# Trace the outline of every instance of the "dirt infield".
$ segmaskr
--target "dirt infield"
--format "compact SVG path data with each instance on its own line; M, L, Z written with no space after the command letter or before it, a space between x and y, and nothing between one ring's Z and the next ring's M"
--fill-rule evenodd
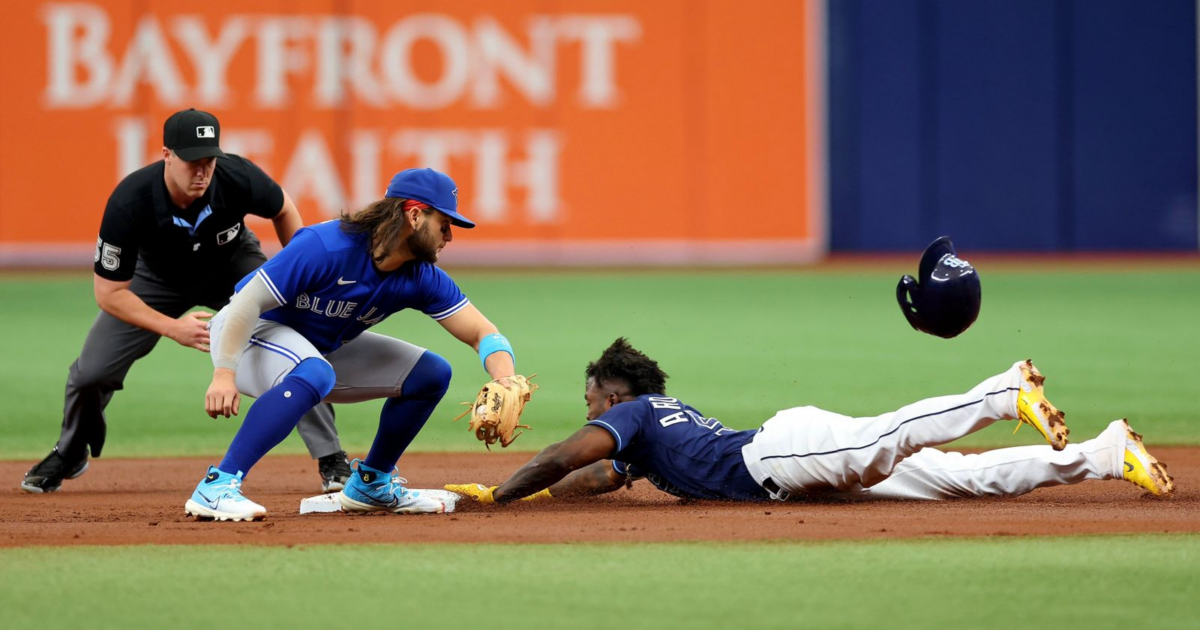
M269 457L256 467L246 486L247 495L269 508L268 519L257 523L199 523L183 516L183 506L210 459L96 459L87 473L50 496L20 493L15 486L32 462L0 462L0 478L8 487L0 492L0 547L40 545L215 544L290 545L298 544L383 542L397 543L496 541L495 530L506 532L503 538L524 542L809 540L943 536L985 536L1159 532L1200 532L1200 448L1155 448L1153 452L1169 464L1178 486L1176 497L1165 501L1142 496L1141 490L1124 482L1091 482L1069 487L1043 488L1023 497L936 502L890 502L848 503L827 501L757 504L682 502L641 481L631 489L584 501L561 501L501 508L461 504L456 514L419 516L322 514L299 516L299 500L319 493L315 464L304 457ZM528 459L529 453L406 454L403 468L413 487L439 487L445 483L475 481L496 483Z

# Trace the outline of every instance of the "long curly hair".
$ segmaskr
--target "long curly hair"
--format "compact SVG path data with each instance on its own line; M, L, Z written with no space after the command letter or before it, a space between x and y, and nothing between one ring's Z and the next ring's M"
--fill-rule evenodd
M422 202L414 200L397 198L382 198L353 213L344 210L340 217L340 226L343 231L350 233L365 233L369 235L373 261L381 264L390 252L390 247L386 247L376 253L378 243L397 243L404 231L406 211L412 208L419 208L427 215L433 212L433 208Z
M648 394L667 394L665 385L668 375L659 367L657 362L631 346L626 338L620 337L607 348L599 359L587 365L586 376L599 384L620 381L628 385L631 395L635 397Z

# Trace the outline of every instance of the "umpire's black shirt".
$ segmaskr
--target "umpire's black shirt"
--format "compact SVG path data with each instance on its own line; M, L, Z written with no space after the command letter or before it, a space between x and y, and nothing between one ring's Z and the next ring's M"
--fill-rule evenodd
M203 196L183 210L172 202L164 180L165 163L159 161L132 173L121 181L109 198L104 214L95 251L94 273L106 279L122 282L132 279L139 257L149 271L182 291L204 287L217 277L224 283L229 281L224 273L239 250L249 246L258 251L257 240L243 224L246 213L273 219L283 206L283 192L280 186L249 160L232 154L217 159L210 185Z

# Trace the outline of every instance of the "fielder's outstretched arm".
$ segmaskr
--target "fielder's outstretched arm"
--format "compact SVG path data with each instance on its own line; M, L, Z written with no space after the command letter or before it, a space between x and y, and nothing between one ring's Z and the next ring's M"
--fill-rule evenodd
M478 352L487 337L500 336L497 327L493 324L472 304L468 304L454 315L438 321L442 326L455 337ZM505 351L491 351L483 359L483 366L492 378L497 379L515 375L515 359L510 349Z
M565 440L547 447L496 489L492 495L496 503L512 502L550 487L564 479L570 473L600 461L611 458L617 447L616 441L608 431L594 426L585 426Z

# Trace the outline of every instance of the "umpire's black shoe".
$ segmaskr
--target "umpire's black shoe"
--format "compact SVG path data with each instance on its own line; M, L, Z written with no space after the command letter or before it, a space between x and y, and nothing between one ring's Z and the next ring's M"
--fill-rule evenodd
M84 473L90 464L86 452L79 461L69 461L60 454L57 447L44 459L27 472L20 486L20 490L31 493L48 493L58 491L65 479L75 479Z
M322 457L318 459L319 472L322 479L322 491L326 493L335 492L343 490L352 473L347 454L344 450L333 454Z

